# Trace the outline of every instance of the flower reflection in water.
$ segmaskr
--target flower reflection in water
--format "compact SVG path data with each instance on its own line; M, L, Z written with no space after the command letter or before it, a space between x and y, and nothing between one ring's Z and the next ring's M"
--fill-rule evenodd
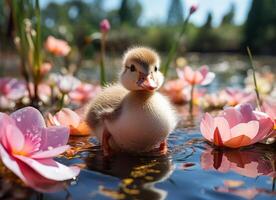
M233 171L241 175L249 177L256 177L262 175L271 175L275 170L273 165L276 154L272 152L270 153L263 151L261 147L252 148L248 149L234 149L236 150L228 149L224 149L226 150L221 149L217 150L212 148L208 146L204 152L202 153L200 163L201 161L201 167L206 170L216 170L225 173L229 171Z
M262 145L257 145L259 146L243 149L215 149L208 145L204 151L201 155L200 160L201 167L205 170L215 170L220 172L225 173L232 171L243 176L251 178L255 178L259 176L268 176L272 178L272 191L265 189L258 188L230 187L226 185L215 187L215 191L234 194L243 197L247 199L251 199L260 193L275 194L275 188L276 166L276 152L271 150L269 151L266 149L270 147Z

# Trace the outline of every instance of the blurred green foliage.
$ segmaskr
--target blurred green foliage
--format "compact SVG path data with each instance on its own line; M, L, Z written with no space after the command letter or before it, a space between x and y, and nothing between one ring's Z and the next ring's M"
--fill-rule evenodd
M162 52L167 53L182 26L184 14L182 8L182 1L178 0L172 0L171 4L168 8L167 21L162 23L158 22L153 22L145 26L140 26L141 15L143 7L138 0L121 0L120 4L117 9L106 11L103 7L104 0L82 1L67 0L63 4L57 1L49 3L42 11L42 36L44 40L49 34L67 40L72 46L77 48L85 56L91 56L92 53L99 50L99 41L95 40L91 44L89 39L93 33L99 31L99 23L103 18L107 18L111 23L112 28L108 36L107 52L116 53L120 53L131 45L147 45L157 49ZM197 27L190 23L185 35L180 42L179 53L187 51L215 52L219 51L230 52L244 52L247 45L251 47L254 53L276 53L276 0L252 0L252 5L249 11L247 20L244 25L237 26L233 22L236 7L233 4L223 18L221 24L217 27L212 27L212 13L207 14L205 24L201 27ZM12 41L12 23L10 19L9 4L9 0L5 1L0 1L0 33L1 41ZM12 42L6 42L8 48Z
M171 3L171 4L168 11L167 24L168 26L173 25L181 24L183 22L184 16L182 1L180 0L172 0Z
M267 1L259 0L252 0L252 5L250 10L248 14L248 18L245 24L244 33L244 39L243 44L245 45L250 44L251 49L258 51L269 53L272 52L276 53L276 0L265 0Z

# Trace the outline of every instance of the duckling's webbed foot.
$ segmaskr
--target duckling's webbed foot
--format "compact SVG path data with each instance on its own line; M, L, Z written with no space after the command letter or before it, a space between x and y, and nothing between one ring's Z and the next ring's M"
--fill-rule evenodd
M161 142L159 148L160 154L164 155L167 154L168 150L167 144L167 140L163 140L165 141Z
M102 138L102 148L104 156L107 157L111 155L112 153L111 146L110 148L109 141L111 137L111 134L109 132L105 127L103 133Z

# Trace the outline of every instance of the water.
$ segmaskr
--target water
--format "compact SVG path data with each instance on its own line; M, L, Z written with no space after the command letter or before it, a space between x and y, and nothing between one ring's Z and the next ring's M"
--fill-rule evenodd
M168 155L161 156L153 155L144 156L116 155L107 160L103 156L101 151L94 138L76 137L71 138L70 143L73 147L73 151L56 160L68 165L76 164L82 168L80 175L77 179L67 183L66 189L50 193L39 193L27 188L10 172L5 168L0 166L0 199L64 200L93 199L131 199L135 200L142 199L148 200L163 199L173 200L182 199L276 199L274 175L276 175L276 156L275 145L256 145L237 150L221 149L215 149L202 138L199 129L199 122L203 112L196 108L194 117L187 115L187 107L181 106L177 108L182 118L177 129L168 138L169 150ZM215 91L226 86L242 86L243 78L248 68L245 61L238 63L239 58L227 56L228 60L223 57L215 56L213 60L211 55L205 57L192 55L188 60L196 65L209 64L212 70L217 72L217 80L210 86L210 90ZM88 68L84 68L80 73L81 79L92 80L91 73L85 73ZM262 64L273 64L263 59Z
M275 146L271 145L256 145L237 150L223 149L215 149L203 139L199 131L199 122L201 113L198 113L196 117L191 117L185 113L186 107L179 107L184 119L179 123L179 127L171 134L168 140L169 150L168 155L150 155L144 156L116 155L107 160L103 156L100 147L96 145L95 138L75 137L71 138L70 143L73 147L73 151L57 160L67 165L76 164L83 168L77 180L71 181L68 185L67 189L52 193L39 193L13 182L7 182L2 176L0 193L1 200L15 195L10 191L17 191L17 196L11 199L55 200L88 199L97 199L101 200L110 199L147 199L151 200L160 199L176 200L183 199L275 199L276 195L273 176L276 174L276 157Z

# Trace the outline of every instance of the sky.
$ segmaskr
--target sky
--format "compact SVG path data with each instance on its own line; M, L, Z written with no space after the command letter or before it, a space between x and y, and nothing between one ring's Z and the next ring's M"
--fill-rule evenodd
M213 16L213 26L218 26L220 23L222 18L229 10L233 2L236 8L236 11L234 19L234 24L242 24L246 19L248 11L249 11L252 0L182 0L185 13L187 14L190 6L195 3L198 4L199 8L195 14L191 17L190 21L199 27L205 23L207 14L211 12ZM167 16L167 12L169 8L170 2L172 0L138 0L143 6L143 12L141 17L138 22L142 25L148 24L152 22L162 22L166 21ZM121 0L104 0L104 7L106 10L110 10L118 8L120 6ZM41 0L42 7L46 6L50 1L63 2L67 0ZM88 2L90 0L85 0Z

